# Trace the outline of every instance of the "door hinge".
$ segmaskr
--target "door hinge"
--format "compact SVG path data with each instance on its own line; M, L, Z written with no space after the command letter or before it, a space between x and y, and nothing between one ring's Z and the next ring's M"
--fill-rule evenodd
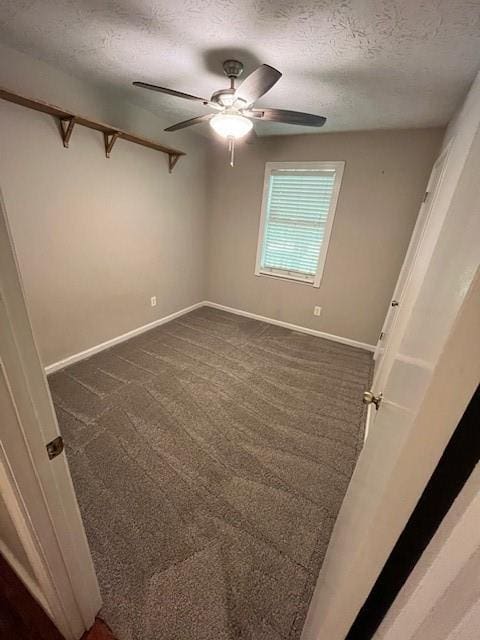
M58 436L46 445L47 453L50 460L53 459L63 452L64 448L64 442L62 436Z
M423 198L422 202L425 203L428 197L430 192L428 191L426 191Z
M378 339L379 341L382 340L385 334L382 330L382 332L380 334Z

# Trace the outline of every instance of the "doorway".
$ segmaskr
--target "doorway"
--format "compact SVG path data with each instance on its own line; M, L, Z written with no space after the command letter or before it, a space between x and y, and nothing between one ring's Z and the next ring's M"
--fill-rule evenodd
M2 529L2 552L38 602L51 617L66 640L77 640L91 626L100 607L100 595L66 460L61 454L53 460L49 459L46 444L59 436L58 427L45 376L36 348L26 306L4 205L0 195L0 404L2 419L0 458L0 487L2 511L2 525L8 526L8 531Z

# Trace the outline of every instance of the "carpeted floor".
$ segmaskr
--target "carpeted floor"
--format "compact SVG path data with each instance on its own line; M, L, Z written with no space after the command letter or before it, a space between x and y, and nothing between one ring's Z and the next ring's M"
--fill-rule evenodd
M209 308L200 309L50 376L49 381L104 600L103 617L120 640L298 640L334 522L361 446L364 416L361 393L368 386L372 364L371 353Z

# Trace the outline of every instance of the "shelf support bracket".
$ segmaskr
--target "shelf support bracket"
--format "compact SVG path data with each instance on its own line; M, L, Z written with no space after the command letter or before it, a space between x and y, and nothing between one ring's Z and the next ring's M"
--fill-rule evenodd
M169 172L171 174L174 168L180 157L180 155L173 154L169 154L168 156L168 160Z
M111 151L115 143L119 136L119 132L114 132L110 133L104 132L104 138L105 150L106 158L109 158L110 156Z
M117 138L160 152L168 156L168 168L170 174L181 156L186 156L184 152L177 149L165 146L154 140L142 137L118 128L115 126L87 118L60 107L38 100L26 97L8 90L0 86L0 100L5 100L14 104L46 114L53 118L59 132L64 147L68 148L72 133L76 125L99 132L103 135L105 152L108 159Z
M64 147L67 148L69 147L69 143L73 130L76 120L74 115L69 117L59 118L60 127L63 144Z

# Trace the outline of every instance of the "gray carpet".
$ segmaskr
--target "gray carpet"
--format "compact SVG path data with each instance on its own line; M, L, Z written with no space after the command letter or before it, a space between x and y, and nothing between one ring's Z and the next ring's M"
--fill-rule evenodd
M104 600L103 616L120 640L298 640L337 512L343 498L362 442L364 415L361 397L371 375L372 359L368 352L209 308L202 308L50 376L49 381Z

